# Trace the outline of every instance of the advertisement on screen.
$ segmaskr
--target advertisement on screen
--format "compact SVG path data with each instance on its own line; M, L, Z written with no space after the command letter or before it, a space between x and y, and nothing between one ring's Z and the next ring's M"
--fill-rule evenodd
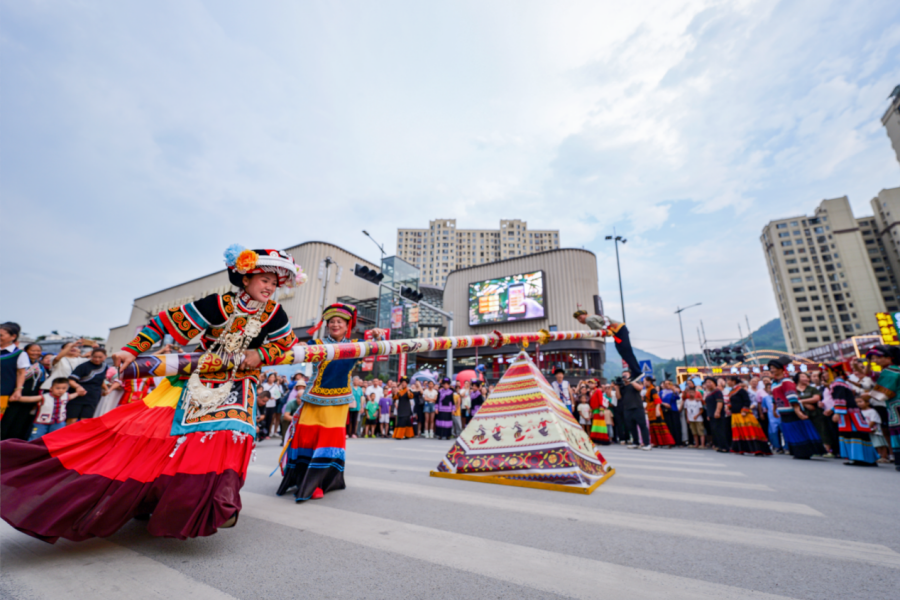
M487 280L469 284L469 326L545 318L546 314L544 292L544 271L528 273Z

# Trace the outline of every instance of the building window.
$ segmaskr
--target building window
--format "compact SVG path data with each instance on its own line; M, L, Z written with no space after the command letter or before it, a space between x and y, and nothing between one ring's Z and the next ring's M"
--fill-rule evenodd
M815 337L807 337L806 340L808 342L817 342L819 338Z
M786 224L788 223L779 223L781 224L776 224L776 229L786 229L788 225Z
M791 246L792 244L791 240L781 241L781 246L784 247Z

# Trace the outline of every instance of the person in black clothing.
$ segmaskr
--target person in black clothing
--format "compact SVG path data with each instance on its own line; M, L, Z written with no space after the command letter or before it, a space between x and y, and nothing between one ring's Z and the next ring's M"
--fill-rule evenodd
M32 433L33 425L37 412L38 403L32 402L15 401L11 399L0 423L0 440L13 439L28 440ZM24 351L31 365L25 370L23 384L20 397L32 397L41 395L40 387L47 377L47 372L41 363L42 347L34 342L24 347Z
M717 388L716 381L708 376L704 381L703 386L707 393L704 399L706 411L710 421L710 427L714 444L718 452L729 452L728 435L729 422L724 410L724 396L721 390Z
M92 351L90 360L76 367L69 376L70 385L75 388L77 397L66 404L66 424L70 425L83 419L92 418L95 410L100 401L105 381L107 367L105 363L107 356L106 352L101 348L96 348Z
M644 406L640 393L643 388L643 384L631 381L631 372L624 370L620 379L615 380L614 389L618 402L617 406L621 407L624 423L632 438L632 443L627 447L636 449L640 443L643 450L651 450L650 439Z

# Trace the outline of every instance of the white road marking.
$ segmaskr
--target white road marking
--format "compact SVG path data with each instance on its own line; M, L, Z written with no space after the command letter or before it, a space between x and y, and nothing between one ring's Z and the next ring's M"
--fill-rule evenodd
M667 466L642 464L635 462L622 461L622 466L628 469L655 470L678 473L688 473L708 475L746 477L744 473L735 471L706 469L699 469L683 467L671 467ZM609 463L615 468L621 462L616 459L609 459Z
M822 513L804 504L713 495L684 492L648 489L617 485L611 485L615 481L615 477L599 489L600 493L626 495L708 504L746 509L766 510L778 512L823 517ZM362 461L351 461L346 464L349 471L355 471L356 467L377 468L400 471L408 471L422 474L426 474L432 469L423 465L422 467ZM255 466L250 466L249 471L268 474L266 469Z
M603 526L612 526L674 536L683 536L731 544L737 544L808 555L841 561L852 560L863 563L900 569L900 554L883 545L749 528L607 510L599 507L593 509L584 502L571 503L549 502L482 493L468 489L456 489L446 486L435 486L359 477L354 476L349 485L370 490L500 510L571 520Z
M629 469L629 467L617 468L616 479L631 479L647 481L676 483L714 487L764 491L774 492L774 489L764 484L747 483L701 479L637 474L621 471Z
M709 461L704 462L698 461L667 459L661 459L632 455L618 456L614 457L606 456L607 460L611 462L631 462L646 463L687 466L691 467L712 468L724 468L726 464Z
M290 500L245 492L243 516L259 519L359 545L448 567L547 592L575 598L595 599L601 590L604 597L656 600L668 600L674 597L688 597L699 600L747 599L780 599L784 597L739 588L624 566L416 525L393 520L336 509L312 502L297 506Z
M3 550L3 576L17 586L28 590L35 598L83 600L145 600L168 600L174 598L190 598L194 600L235 600L233 596L189 577L180 572L130 549L103 539L96 539L75 543L62 540L52 545L24 535L4 522L0 525L0 538Z
M394 450L407 452L426 453L432 453L436 454L445 455L451 450L452 446L445 450L429 449L425 449L398 447L394 448Z
M778 512L820 517L825 517L822 513L805 504L734 497L650 489L613 485L607 484L603 487L603 492L607 493L673 500L747 509L766 510ZM615 478L609 481L613 482Z

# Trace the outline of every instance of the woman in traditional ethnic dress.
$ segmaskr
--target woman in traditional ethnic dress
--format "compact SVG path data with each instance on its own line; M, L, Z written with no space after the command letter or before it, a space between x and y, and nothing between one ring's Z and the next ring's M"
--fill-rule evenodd
M751 399L742 380L736 375L730 375L725 378L733 386L729 396L729 402L731 414L731 425L732 437L731 452L742 454L767 455L772 454L766 435L751 410Z
M665 446L670 447L675 445L674 439L669 431L662 414L662 402L656 390L652 376L645 378L645 407L649 423L650 443L654 446Z
M18 387L19 381L21 375L21 386L20 395L11 397L0 423L0 440L11 439L17 439L27 441L31 435L39 403L35 402L24 402L18 399L25 397L41 396L41 386L48 374L41 362L42 347L34 342L25 346L23 354L18 356L26 356L29 364L27 368L21 370L14 379ZM21 358L17 362L25 363Z
M872 445L870 436L871 430L869 425L856 403L856 395L845 379L847 370L842 362L825 366L832 381L829 388L834 404L833 421L838 424L840 455L848 460L843 464L851 466L877 466L878 455Z
M346 439L345 428L352 398L351 373L361 359L349 358L313 363L313 371L309 384L301 397L301 408L295 413L281 458L283 479L276 493L282 496L292 489L297 502L322 498L324 493L345 488L344 474ZM322 320L308 331L312 336L325 324L327 335L322 339L313 339L307 344L312 347L348 342L347 335L352 332L357 320L356 307L336 302L323 311ZM374 329L375 338L381 340L384 335L384 330Z
M884 401L888 414L888 431L896 470L900 471L900 347L879 345L870 349L867 353L868 358L883 369L879 374L873 390L863 394L863 397L872 398Z
M455 406L455 394L452 388L450 378L442 378L441 387L438 391L438 395L436 404L435 427L435 437L438 439L451 439L453 426L452 417Z
M182 539L209 535L236 522L241 507L240 492L254 446L256 389L261 364L276 364L296 342L287 314L272 298L277 286L301 284L305 277L289 255L277 250L246 250L233 245L226 252L229 279L241 291L213 295L160 313L113 359L123 369L168 333L181 345L198 336L203 349L219 348L227 333L233 341L221 355L223 359L237 358L241 370L169 377L143 400L121 406L97 418L85 419L28 443L15 440L0 442L0 485L2 518L23 532L52 543L60 537L75 541L109 536L134 517L149 517L147 528L152 535Z
M590 406L592 410L592 419L590 437L595 444L606 445L610 444L609 434L606 422L606 412L608 404L601 387L597 385L596 380L589 380L588 384L592 392L590 398Z
M415 404L414 393L408 388L408 379L404 376L399 379L399 389L393 395L396 418L393 435L394 439L403 439L416 437L411 421Z
M782 357L768 362L767 366L773 378L772 389L772 396L775 407L781 420L782 433L792 456L796 459L808 459L815 455L824 455L826 450L815 428L803 411L794 383L786 374L786 366L792 362L789 357Z

